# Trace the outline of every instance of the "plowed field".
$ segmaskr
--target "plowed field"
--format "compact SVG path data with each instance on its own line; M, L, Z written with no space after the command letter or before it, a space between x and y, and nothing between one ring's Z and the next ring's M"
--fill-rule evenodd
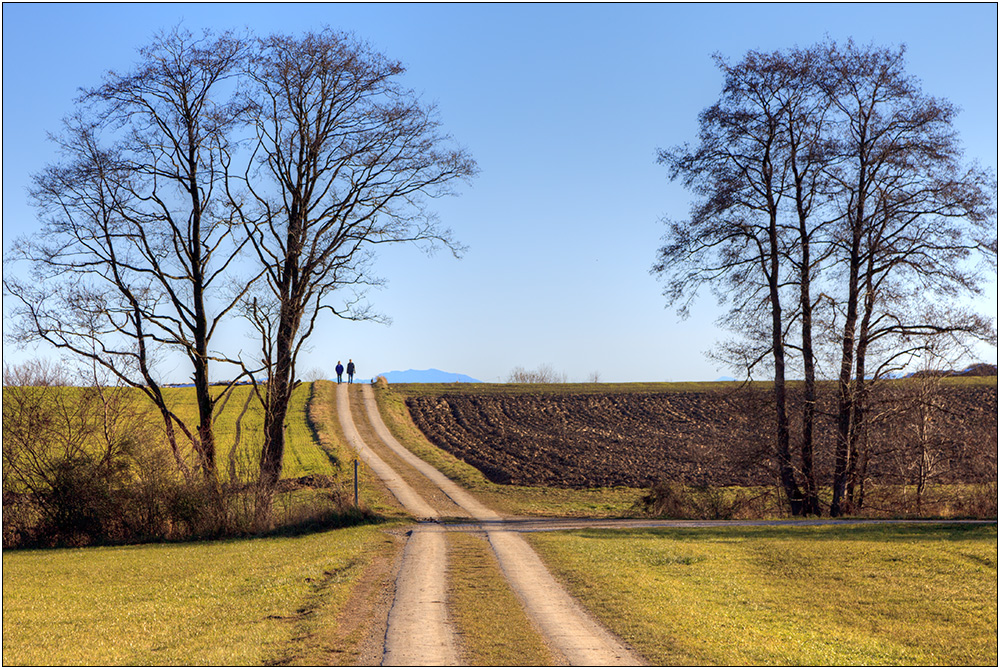
M413 421L431 442L481 470L493 483L571 487L625 486L646 487L663 478L716 485L765 485L775 482L771 429L773 409L769 393L716 391L651 393L645 392L601 394L547 393L479 394L453 391L439 396L415 395L406 399ZM947 412L935 418L959 442L938 480L944 482L980 480L984 475L995 480L997 389L989 384L948 387ZM830 473L833 436L832 397L821 400L816 464L821 475ZM869 475L896 479L904 474L892 449L881 443L873 447ZM901 426L886 423L882 428L890 431ZM992 456L992 472L983 470L984 457L988 469ZM797 414L793 392L792 414ZM800 429L793 421L793 435Z

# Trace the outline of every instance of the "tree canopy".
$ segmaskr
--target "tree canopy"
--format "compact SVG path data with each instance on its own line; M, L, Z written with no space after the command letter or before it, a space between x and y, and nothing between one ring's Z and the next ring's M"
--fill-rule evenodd
M859 460L866 390L872 378L884 378L952 343L979 338L996 344L995 328L989 320L961 306L963 297L980 294L987 267L996 270L996 175L964 161L953 123L956 111L948 102L923 93L919 82L905 71L905 50L827 42L803 49L748 53L736 65L716 57L726 80L719 100L699 115L699 143L660 151L660 162L699 197L687 219L667 221L668 231L652 271L666 282L664 296L684 315L702 287L708 287L731 308L722 323L738 334L717 353L750 373L765 365L774 375L776 452L782 483L794 512L818 513L812 458L817 367L839 381L838 422L832 515L843 513ZM800 458L793 462L785 395L789 364L803 371L806 383Z
M352 36L329 29L300 35L193 34L178 28L158 34L140 53L132 71L107 73L102 85L84 91L55 141L62 157L35 176L32 195L44 224L40 234L20 241L10 259L28 261L31 280L4 279L4 291L19 302L17 338L24 342L43 341L85 359L146 394L158 406L179 468L187 474L193 465L214 489L219 483L212 426L219 406L239 379L251 379L265 408L265 440L260 456L261 511L266 517L273 487L280 476L286 408L296 381L297 354L316 329L321 312L352 320L376 317L363 302L363 287L378 283L373 263L378 245L406 242L462 250L449 231L438 226L428 200L454 193L453 184L476 174L476 162L443 131L436 110L399 82L405 68ZM198 399L198 425L190 426L173 412L163 394L162 357L179 352L188 360ZM247 352L239 341L219 339L224 322L245 317L259 335L259 351ZM213 390L214 367L222 365L230 382Z

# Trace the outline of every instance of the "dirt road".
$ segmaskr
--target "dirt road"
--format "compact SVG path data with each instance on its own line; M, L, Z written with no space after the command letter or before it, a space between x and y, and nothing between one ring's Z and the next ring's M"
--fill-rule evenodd
M583 609L552 576L532 549L518 534L516 524L509 527L497 513L482 504L436 469L412 454L391 435L380 416L371 387L358 384L350 392L361 392L366 416L377 439L406 465L417 471L474 520L467 525L485 531L503 572L526 612L541 632L560 663L591 666L642 665L642 659L606 630ZM343 430L349 442L409 512L428 521L419 524L409 537L397 583L396 595L389 616L382 665L452 665L458 663L456 634L447 617L445 562L443 556L444 528L433 522L440 514L361 438L350 411L348 385L342 383L337 389L337 408Z

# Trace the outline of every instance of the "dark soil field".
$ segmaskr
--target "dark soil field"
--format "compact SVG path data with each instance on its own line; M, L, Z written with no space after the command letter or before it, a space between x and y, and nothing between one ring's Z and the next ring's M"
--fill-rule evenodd
M431 442L481 470L493 483L574 487L628 486L645 488L662 479L713 485L767 485L775 482L772 438L773 407L770 394L760 387L738 390L735 384L720 384L718 389L673 390L665 392L596 392L592 386L579 393L564 385L545 390L523 386L504 389L460 384L440 391L402 387L412 419ZM935 465L933 481L941 483L996 481L997 386L993 381L946 385L937 391L936 404L942 407L924 419L924 441ZM913 398L901 398L901 386L891 391L895 411L878 411L880 419L870 424L868 475L883 482L907 483L912 471L918 404ZM831 392L821 398L816 463L821 477L830 476L834 431ZM793 389L791 414L799 414L798 395ZM801 429L793 419L793 450Z

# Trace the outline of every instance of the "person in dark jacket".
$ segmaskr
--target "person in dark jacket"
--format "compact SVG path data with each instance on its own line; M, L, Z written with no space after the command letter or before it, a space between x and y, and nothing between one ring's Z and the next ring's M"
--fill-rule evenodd
M348 376L348 383L353 383L353 378L355 371L355 365L350 358L346 369Z
M337 382L339 385L342 381L342 375L344 371L344 367L339 360L335 368L337 376Z

